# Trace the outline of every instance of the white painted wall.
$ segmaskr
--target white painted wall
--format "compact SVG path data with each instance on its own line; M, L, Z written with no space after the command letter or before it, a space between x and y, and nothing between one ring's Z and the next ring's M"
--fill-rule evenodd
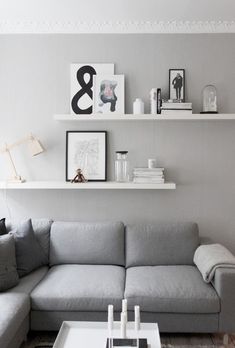
M150 122L84 123L80 124L68 123L59 124L53 120L53 113L69 113L69 93L70 79L69 72L71 62L115 62L116 72L126 74L126 111L131 113L133 100L137 97L143 97L147 104L150 88L161 86L166 97L168 92L168 68L184 67L186 71L186 96L193 104L195 113L201 110L201 91L204 85L212 83L217 86L220 113L235 113L234 83L235 79L234 61L235 53L235 35L1 35L0 40L0 143L16 140L31 131L41 139L47 150L43 155L30 159L26 146L22 146L13 152L20 173L29 180L63 180L65 176L65 130L108 130L108 178L113 180L114 151L122 149L128 149L132 166L146 165L147 158L157 157L159 164L165 166L168 180L176 181L178 189L171 191L68 191L40 191L0 192L0 216L9 216L14 218L33 217L47 217L66 220L122 220L126 222L153 221L160 219L194 220L198 222L202 234L223 243L235 252L235 216L234 212L235 192L235 121ZM4 159L0 155L0 180L8 174Z
M30 20L35 21L40 20L44 21L51 20L66 21L64 20L81 21L125 21L132 20L143 21L148 20L152 21L157 20L204 20L235 20L235 5L234 0L176 0L119 0L117 1L103 0L98 1L90 0L22 0L0 0L0 20Z

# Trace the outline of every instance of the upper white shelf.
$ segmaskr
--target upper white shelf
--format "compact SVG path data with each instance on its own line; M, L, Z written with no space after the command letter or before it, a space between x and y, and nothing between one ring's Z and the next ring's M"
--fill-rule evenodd
M31 181L33 182L18 183L0 182L0 189L42 189L77 189L81 190L92 189L124 189L131 190L129 189L156 190L171 190L177 188L175 183L168 182L161 184L147 183L143 184L130 182L126 183L121 183L109 181L103 182L96 182L78 183L74 183L59 181Z
M179 120L235 120L235 114L198 114L186 115L183 113L178 113L170 115L166 115L156 114L158 115L146 114L137 115L129 114L96 114L84 115L62 114L58 114L54 115L54 120L62 122L74 121L78 122L83 121L141 121L139 120L149 121L153 120L156 121Z

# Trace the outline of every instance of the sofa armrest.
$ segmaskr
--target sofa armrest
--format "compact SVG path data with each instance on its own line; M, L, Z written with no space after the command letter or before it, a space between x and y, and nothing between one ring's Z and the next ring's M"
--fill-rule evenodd
M231 268L217 268L215 274L214 278L212 283L217 293L220 298L220 302L221 310L219 314L219 332L231 333L235 333L235 269Z

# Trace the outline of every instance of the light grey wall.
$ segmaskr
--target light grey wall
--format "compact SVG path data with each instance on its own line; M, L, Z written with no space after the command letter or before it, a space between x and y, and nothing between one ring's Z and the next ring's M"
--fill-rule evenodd
M114 150L127 148L132 165L145 165L148 157L157 157L159 164L167 168L167 179L174 181L178 184L176 191L16 191L0 192L0 216L10 215L15 218L48 216L55 219L76 220L122 220L126 222L153 221L160 219L184 219L198 221L203 236L209 236L215 241L223 242L235 252L235 216L234 212L235 190L235 121L147 122L68 123L64 124L56 123L52 118L54 113L69 113L69 89L70 83L69 70L71 62L114 62L116 66L116 73L123 73L126 77L126 112L131 112L133 99L142 96L147 103L150 88L161 86L166 96L168 89L168 68L182 67L186 69L186 91L187 99L193 102L194 112L199 112L201 107L201 91L204 85L212 83L217 86L219 97L219 112L235 112L234 84L235 80L234 58L235 54L235 35L221 35L51 35L18 35L0 36L0 142L13 141L31 131L39 137L47 149L46 153L31 160L24 145L13 152L20 173L30 180L63 180L65 169L65 130L108 130L108 169L109 179L113 178ZM0 175L2 180L7 174L4 158L0 157Z

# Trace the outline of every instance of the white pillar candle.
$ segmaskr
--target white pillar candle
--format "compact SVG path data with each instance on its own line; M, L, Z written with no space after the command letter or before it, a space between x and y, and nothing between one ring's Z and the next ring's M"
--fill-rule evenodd
M124 312L122 312L121 315L121 338L126 338L126 316Z
M127 299L123 299L122 302L122 312L125 313L126 324L128 322L128 318L127 305Z
M113 328L113 322L114 318L113 309L113 305L109 305L108 308L108 327L109 333L110 335Z
M148 168L151 169L158 167L157 166L157 160L153 158L149 158L151 159L148 159Z
M127 299L123 299L122 302L122 312L127 312Z
M135 330L138 331L140 330L140 308L139 306L135 306L134 308L135 316Z
M126 323L126 325L128 321L127 312L123 312L123 315Z

